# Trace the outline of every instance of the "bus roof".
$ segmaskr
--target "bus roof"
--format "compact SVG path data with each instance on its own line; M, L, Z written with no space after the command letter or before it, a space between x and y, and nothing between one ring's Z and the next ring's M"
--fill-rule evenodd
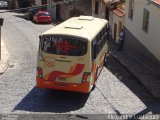
M82 38L85 38L89 40L92 40L99 32L108 22L108 21L103 19L97 18L90 16L82 16L78 17L73 17L58 25L47 31L42 34L43 35L52 35L54 34L59 35L74 36Z

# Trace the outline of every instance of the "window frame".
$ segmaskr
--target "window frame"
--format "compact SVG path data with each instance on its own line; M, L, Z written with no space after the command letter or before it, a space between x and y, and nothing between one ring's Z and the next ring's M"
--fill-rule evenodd
M99 1L95 0L95 14L98 15L99 11Z
M72 55L60 54L55 53L57 54L55 55L60 55L73 56L78 57L79 56L83 56L87 54L88 50L88 45L89 43L87 39L86 38L82 38L73 36L61 35L43 35L42 38L41 51L42 51L48 54L53 54L51 53L46 52L46 50L44 50L44 43L45 41L48 42L50 41L45 40L45 36L46 37L57 37L53 39L55 39L59 40L57 39L61 37L63 38L67 38L76 39L75 41L71 41L74 42L77 40L80 40L81 42L85 42L86 46L86 50L84 54L82 55ZM54 38L50 38L52 39ZM48 40L49 40L49 39L48 38Z
M145 32L148 33L148 29L149 29L149 18L150 18L150 13L149 10L147 10L146 8L143 9L143 21L142 21L142 28ZM146 23L147 23L147 27L146 27ZM148 17L148 18L147 18ZM148 19L148 20L147 19Z
M128 13L128 17L132 20L133 20L134 8L134 0L129 0L129 4Z

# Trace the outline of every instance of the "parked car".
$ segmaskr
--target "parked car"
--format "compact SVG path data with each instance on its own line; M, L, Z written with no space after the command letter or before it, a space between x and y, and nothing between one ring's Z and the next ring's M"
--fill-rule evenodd
M8 4L7 1L0 1L0 8L3 9L8 8Z
M28 9L28 10L25 14L25 19L32 20L33 20L33 16L36 14L37 10L38 9L34 8L32 9Z
M33 22L40 23L51 23L52 21L52 19L48 11L38 11L33 17Z

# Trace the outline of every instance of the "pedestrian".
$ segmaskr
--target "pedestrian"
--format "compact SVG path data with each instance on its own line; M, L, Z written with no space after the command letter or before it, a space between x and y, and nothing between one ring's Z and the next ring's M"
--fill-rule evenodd
M124 31L122 28L121 31L119 35L119 38L117 50L121 50L123 46L124 40L124 34L125 36Z

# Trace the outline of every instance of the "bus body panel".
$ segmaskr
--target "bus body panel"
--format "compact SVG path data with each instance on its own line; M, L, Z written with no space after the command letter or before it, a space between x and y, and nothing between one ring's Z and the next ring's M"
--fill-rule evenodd
M95 58L96 70L95 68L96 72L96 80L100 74L101 71L104 65L106 54L107 56L108 47L106 42L105 44L101 51L98 55L96 59Z
M91 88L90 82L86 82L84 83L78 84L64 83L51 81L51 82L44 81L44 79L37 77L36 80L36 87L43 88L47 88L59 90L72 91L76 92L89 93Z
M42 76L44 77L38 77L38 72L37 75L36 86L38 87L45 88L49 88L62 90L75 91L79 92L88 93L90 90L91 88L90 77L91 79L90 74L87 77L86 81L84 83L82 80L83 74L86 73L90 73L91 68L91 63L90 56L91 51L89 50L90 46L90 42L88 42L88 44L87 49L88 49L87 53L83 56L69 56L61 55L49 54L42 51L41 50L41 55L44 59L45 57L44 61L41 61L38 57L37 66L38 68L42 68Z
M98 22L100 23L98 27L92 25L92 24L96 25L91 21L78 21L79 24L83 26L82 29L77 28L72 29L72 28L67 30L63 27L67 24L73 22L77 23L78 17L75 17L70 19L50 30L42 34L42 38L40 42L40 44L37 62L37 72L36 83L36 87L44 88L48 88L61 90L72 91L78 92L89 93L97 78L103 66L103 61L108 49L107 43L105 43L99 53L95 59L92 59L92 42L95 37L103 30L100 29L104 29L108 22L105 20L97 18L96 17L94 23ZM87 42L87 50L86 54L77 56L73 56L54 53L55 54L48 53L45 49L44 45L49 41L51 41L48 43L54 42L51 40L57 38L57 42L59 37L60 36L67 36L69 39L73 37L76 38L81 39L85 39ZM67 49L67 44L63 43L63 49L60 50ZM47 37L50 36L50 38L44 38ZM69 46L73 47L72 46L71 43ZM57 51L57 47L56 45L56 49ZM83 49L83 46L79 46L82 47ZM54 36L53 38L51 37Z
M46 59L43 61L39 62L40 64L39 63L38 67L43 68L43 77L44 79L50 81L55 80L57 79L54 77L58 77L67 78L65 82L65 79L64 81L62 80L62 82L77 83L81 83L83 73L86 72L90 72L90 61L86 59L87 58L85 57L89 55L84 56L75 58L76 57L70 57L62 56L52 55L55 57L51 59L49 58L52 56L48 55L44 55ZM60 82L61 80L56 80L58 81Z

